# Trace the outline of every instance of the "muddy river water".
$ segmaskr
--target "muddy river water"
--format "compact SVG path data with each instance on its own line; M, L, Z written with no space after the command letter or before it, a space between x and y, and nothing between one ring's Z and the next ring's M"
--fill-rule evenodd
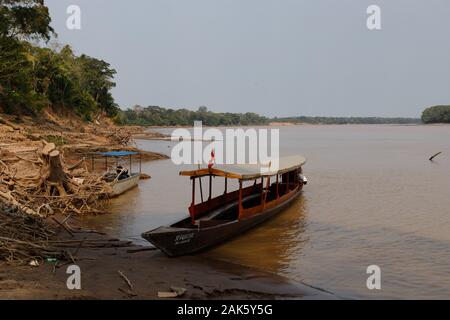
M280 154L303 154L308 160L304 172L309 181L302 194L291 207L269 222L239 237L200 255L247 265L279 274L330 291L347 298L450 298L450 126L349 125L345 126L288 126L280 128ZM143 163L143 171L151 175L153 179L141 181L140 186L112 201L108 208L111 214L99 217L86 218L85 224L121 237L141 241L140 234L144 231L166 224L186 215L191 196L189 179L178 175L179 168L169 160ZM366 270L369 265L378 265L381 269L381 290L368 290L366 283L368 276ZM164 141L141 141L137 144L144 149L168 154L175 143ZM440 151L444 152L431 163L427 158Z

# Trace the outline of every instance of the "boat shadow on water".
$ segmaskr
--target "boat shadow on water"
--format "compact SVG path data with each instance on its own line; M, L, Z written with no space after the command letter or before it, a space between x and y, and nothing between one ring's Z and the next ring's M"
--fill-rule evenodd
M309 240L305 231L307 227L307 197L301 193L292 205L269 221L239 236L208 251L201 253L202 257L231 262L279 274L289 267L291 263L295 262L301 254L302 250Z

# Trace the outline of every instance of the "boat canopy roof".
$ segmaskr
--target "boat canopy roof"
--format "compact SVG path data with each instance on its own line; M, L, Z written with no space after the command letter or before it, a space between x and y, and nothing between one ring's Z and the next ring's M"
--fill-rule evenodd
M192 170L185 170L180 172L180 176L199 177L208 175L212 175L235 179L246 180L253 180L265 176L272 176L292 171L299 168L307 162L305 157L298 155L290 156L279 158L279 165L277 169L273 168L270 163L264 164L259 163L257 164L248 164L230 165L226 164L220 165L215 165L210 168L199 168Z
M108 157L120 157L124 156L135 155L139 154L138 152L126 151L112 151L108 152L99 152L95 154Z

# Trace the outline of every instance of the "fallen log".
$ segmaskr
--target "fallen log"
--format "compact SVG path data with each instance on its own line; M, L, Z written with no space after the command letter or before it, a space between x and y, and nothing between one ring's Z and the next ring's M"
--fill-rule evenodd
M439 152L435 154L429 158L429 161L434 161L432 160L443 152Z
M0 192L0 201L3 200L2 202L3 202L8 206L14 209L19 210L27 214L34 216L42 216L32 209L18 202L15 197L12 196L12 192L10 191L6 193L1 191Z

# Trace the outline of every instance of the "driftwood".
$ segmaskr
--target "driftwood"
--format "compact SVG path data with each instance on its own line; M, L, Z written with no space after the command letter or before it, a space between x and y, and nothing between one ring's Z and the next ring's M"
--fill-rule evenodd
M38 216L39 214L35 211L33 209L29 208L22 204L17 201L12 195L11 191L7 192L4 192L0 191L0 201L1 201L8 205L10 209L17 210L19 210L27 214L34 216Z
M121 145L128 145L133 140L131 132L125 128L122 128L115 130L107 135L107 137L115 143Z
M118 270L118 273L120 276L122 278L129 288L130 289L126 290L122 288L118 288L118 290L122 292L128 296L131 297L137 296L137 295L134 290L134 288L131 282L128 278L122 271Z
M439 152L433 155L433 156L429 158L429 161L434 161L432 160L443 152Z
M50 239L55 238L55 232L52 227L39 217L35 217L25 214L1 208L0 213L0 260L4 260L8 263L14 265L26 265L33 261L40 261L49 257L61 259L65 259L65 253L61 250L50 244Z
M185 288L172 286L170 287L171 291L165 292L158 292L158 297L161 298L173 298L182 297L187 291L187 289Z
M133 286L131 282L122 271L118 270L118 273L128 286L131 289L129 290L134 290Z
M35 215L44 217L58 213L65 215L75 213L80 215L85 214L102 213L100 199L105 198L111 192L111 188L100 176L95 174L79 179L72 175L77 171L69 171L79 166L79 162L68 169L65 165L63 156L53 143L43 141L41 148L34 152L35 157L31 158L20 156L11 152L6 152L7 157L11 156L19 160L5 162L0 160L0 201L11 208L16 209L31 215Z

